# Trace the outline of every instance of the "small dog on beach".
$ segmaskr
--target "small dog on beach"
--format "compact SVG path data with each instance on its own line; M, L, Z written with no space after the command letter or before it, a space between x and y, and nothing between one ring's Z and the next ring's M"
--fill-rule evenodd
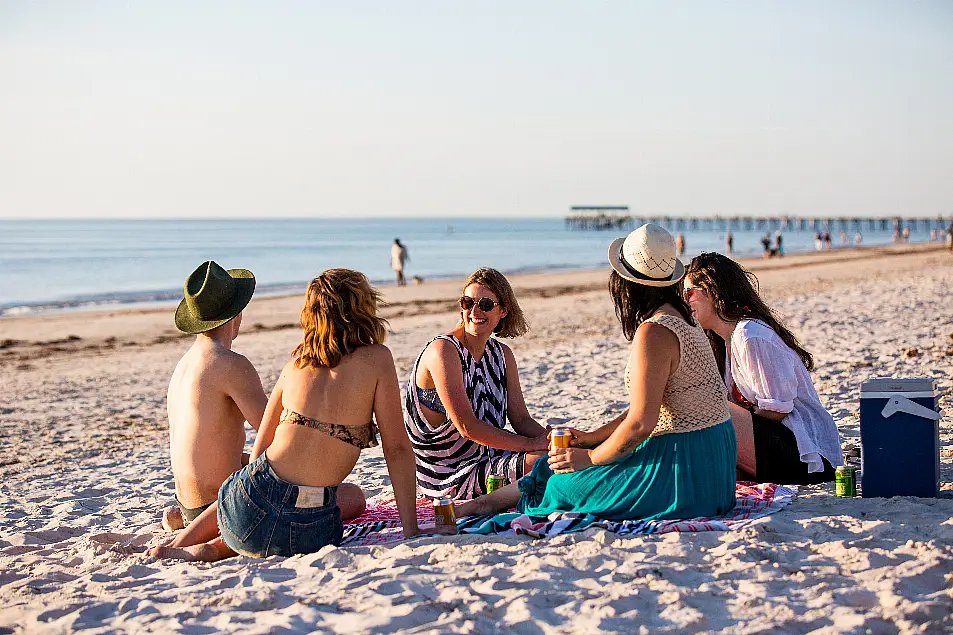
M419 286L423 284L424 282L424 278L418 275L414 275L416 276L413 276L414 283Z

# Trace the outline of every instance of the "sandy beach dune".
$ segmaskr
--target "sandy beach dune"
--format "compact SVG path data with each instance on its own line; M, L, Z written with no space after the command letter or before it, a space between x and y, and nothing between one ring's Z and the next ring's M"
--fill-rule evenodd
M255 560L241 557L211 565L154 560L137 554L143 546L166 536L158 525L159 512L173 491L167 446L165 392L170 372L190 341L174 332L170 309L49 314L0 320L0 633L132 632L351 633L575 633L693 632L953 633L953 415L946 411L941 422L941 499L846 499L833 497L833 485L802 487L793 505L740 531L621 537L598 529L539 541L521 537L426 537L387 546L324 549L308 556ZM816 386L847 443L859 441L859 384L869 376L933 376L948 409L953 382L953 256L937 248L901 246L804 255L749 263L762 280L762 290L817 359ZM626 407L622 373L628 349L613 315L604 271L522 276L513 280L531 324L531 334L513 342L527 405L541 422L593 427ZM385 289L392 331L389 338L402 382L423 344L452 325L459 281ZM235 347L257 366L267 391L297 340L300 297L253 300ZM390 494L380 447L364 453L351 479L373 496Z

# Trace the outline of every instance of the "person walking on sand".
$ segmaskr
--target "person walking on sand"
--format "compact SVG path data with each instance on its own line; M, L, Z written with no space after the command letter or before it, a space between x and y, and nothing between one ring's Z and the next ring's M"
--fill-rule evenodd
M414 452L403 426L399 384L391 351L384 344L387 322L376 314L380 296L362 273L346 269L330 269L311 281L300 315L303 337L279 376L264 412L249 464L226 479L219 490L216 502L168 545L149 548L147 554L159 558L214 561L240 554L258 558L312 553L329 544L338 545L344 536L339 496L345 479L354 469L363 450L378 445L378 431L405 538L420 535L415 506Z
M406 282L404 272L405 262L409 259L409 255L405 246L400 242L399 238L395 238L391 253L391 263L392 269L396 272L397 286L406 286Z
M726 255L730 257L733 256L733 236L732 232L728 231L725 238L726 248Z
M777 257L783 257L783 239L782 234L780 230L775 230L775 253Z
M774 252L771 246L771 237L769 233L765 233L761 240L763 248L763 258L767 259L773 256Z
M680 232L677 235L675 242L676 246L677 254L680 257L684 256L686 246L684 234Z
M169 531L184 528L215 501L220 485L242 466L245 440L245 420L257 430L267 400L258 374L248 358L232 350L232 344L239 334L244 309L254 293L256 277L246 269L224 269L213 261L206 261L190 274L184 286L184 296L175 313L174 324L180 332L196 335L193 344L176 365L167 392L171 465L175 483L175 505L166 508L163 513L163 527Z

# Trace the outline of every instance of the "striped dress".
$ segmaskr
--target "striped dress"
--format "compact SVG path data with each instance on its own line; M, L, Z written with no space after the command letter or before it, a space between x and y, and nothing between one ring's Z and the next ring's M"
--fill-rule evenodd
M486 478L488 474L502 474L507 483L514 482L523 476L526 452L515 452L493 449L463 437L449 418L437 426L432 426L423 415L416 388L417 369L426 346L413 365L405 396L405 424L415 453L417 480L421 492L426 496L467 500L486 493ZM492 337L488 340L484 354L478 363L459 340L451 335L442 335L435 338L451 342L457 350L463 369L463 380L468 400L476 417L486 423L503 430L506 423L507 397L503 345Z

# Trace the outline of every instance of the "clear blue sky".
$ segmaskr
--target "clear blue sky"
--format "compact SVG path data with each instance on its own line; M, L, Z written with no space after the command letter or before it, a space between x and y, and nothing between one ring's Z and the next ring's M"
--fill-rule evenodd
M264 2L99 2L6 0L0 3L0 217L537 216L562 215L572 204L625 204L649 214L953 215L953 2L840 1L742 2Z

